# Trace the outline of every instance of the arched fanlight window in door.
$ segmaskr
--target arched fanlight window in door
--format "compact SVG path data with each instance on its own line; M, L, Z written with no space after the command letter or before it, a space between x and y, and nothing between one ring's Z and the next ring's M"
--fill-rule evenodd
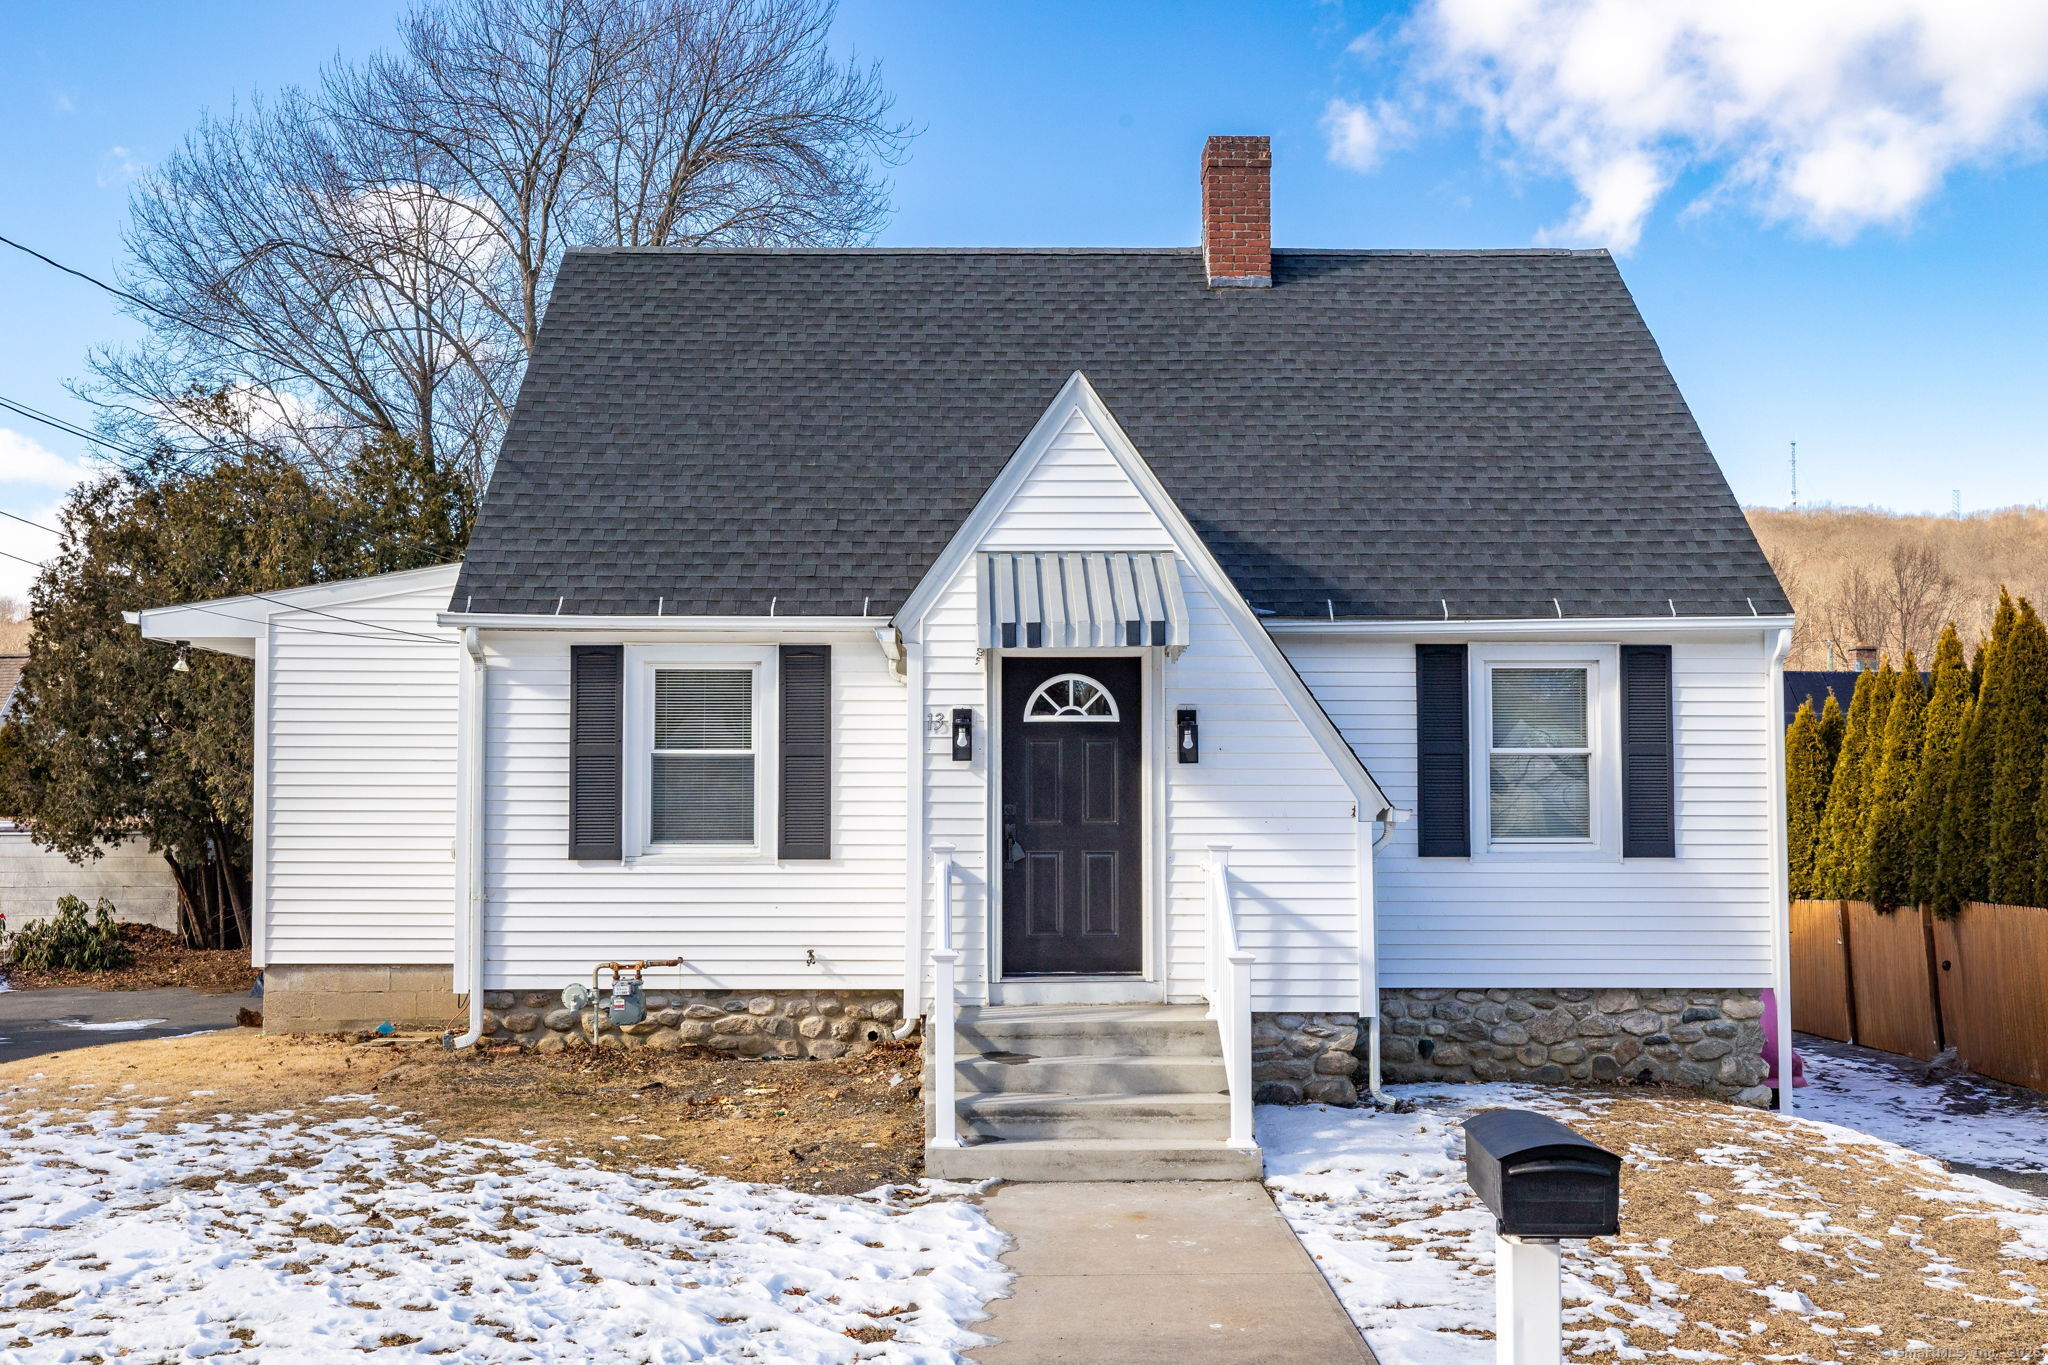
M1044 682L1031 694L1024 707L1024 720L1028 722L1117 722L1120 718L1115 699L1098 682L1084 675L1071 673L1056 676Z

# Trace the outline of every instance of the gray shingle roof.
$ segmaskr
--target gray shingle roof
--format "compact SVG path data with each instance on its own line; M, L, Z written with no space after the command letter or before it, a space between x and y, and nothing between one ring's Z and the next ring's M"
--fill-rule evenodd
M1600 615L1779 613L1789 607L1609 256L1594 252L1275 252L1272 289L1209 290L1196 250L1148 251L579 251L566 257L452 604L463 611L633 614L730 614L887 612L909 593L1072 371L1083 370L1254 607L1283 616L1464 617Z

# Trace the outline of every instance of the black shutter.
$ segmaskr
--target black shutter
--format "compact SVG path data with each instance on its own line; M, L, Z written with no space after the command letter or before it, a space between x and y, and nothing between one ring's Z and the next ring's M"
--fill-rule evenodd
M1628 857L1675 857L1675 789L1673 723L1672 647L1659 645L1623 645L1620 650L1622 694L1623 854Z
M1417 644L1416 649L1419 854L1425 857L1466 857L1470 855L1469 742L1466 645L1460 644Z
M831 795L830 762L831 705L831 649L823 645L785 645L780 648L780 782L779 857L796 860L831 859Z
M570 649L570 782L569 855L572 859L618 861L622 858L622 777L623 645L573 645Z

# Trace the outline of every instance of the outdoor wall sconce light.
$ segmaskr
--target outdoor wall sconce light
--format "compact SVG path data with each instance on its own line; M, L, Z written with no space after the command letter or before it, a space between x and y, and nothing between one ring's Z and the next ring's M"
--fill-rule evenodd
M972 760L972 708L955 708L952 713L951 733L952 737L951 756L955 762L966 762Z
M1200 757L1198 716L1196 710L1183 708L1176 711L1176 750L1178 762L1185 764L1199 763Z

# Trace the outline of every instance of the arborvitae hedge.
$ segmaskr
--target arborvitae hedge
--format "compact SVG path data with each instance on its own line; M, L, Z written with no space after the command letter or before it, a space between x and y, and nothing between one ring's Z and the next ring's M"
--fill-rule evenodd
M1824 770L1830 779L1838 761L1846 727L1846 719L1841 705L1831 687L1827 692L1819 717L1819 736L1824 752Z
M1897 675L1887 659L1877 671L1859 675L1850 704L1841 752L1834 769L1815 857L1815 883L1820 895L1826 898L1860 898L1870 777L1877 759Z
M1867 765L1869 776L1860 864L1855 882L1857 893L1887 912L1909 901L1912 875L1911 798L1919 767L1926 700L1914 655L1908 649L1892 689L1892 698L1873 762Z
M2018 617L2017 607L2010 595L2002 590L1991 631L1973 658L1972 671L1976 696L1964 723L1941 816L1933 908L1939 916L1954 916L1966 902L1982 899L1986 893L1986 860L1991 784L1996 761L1999 654Z
M1797 900L1815 898L1814 865L1815 846L1826 802L1830 776L1820 723L1809 700L1802 702L1786 734L1786 760L1787 820L1790 895Z
M1940 823L1972 699L1970 673L1959 638L1952 622L1944 629L1935 651L1931 691L1923 719L1920 759L1910 798L1907 827L1912 863L1908 899L1911 903L1934 904L1938 896L1938 868Z
M1952 622L1939 637L1929 683L1923 683L1910 652L1899 671L1886 659L1877 670L1859 674L1845 717L1831 692L1818 714L1804 702L1786 730L1787 881L1794 898L1868 898L1884 911L1918 903L1950 917L1972 900L2048 906L2048 627L2031 603L2002 591L1990 631L1968 660Z
M1989 900L2022 905L2034 900L2043 753L2048 744L2048 632L2031 603L2021 598L2016 622L2008 641L2001 648L1986 686L1998 688L1996 746L1991 782L1986 884Z

